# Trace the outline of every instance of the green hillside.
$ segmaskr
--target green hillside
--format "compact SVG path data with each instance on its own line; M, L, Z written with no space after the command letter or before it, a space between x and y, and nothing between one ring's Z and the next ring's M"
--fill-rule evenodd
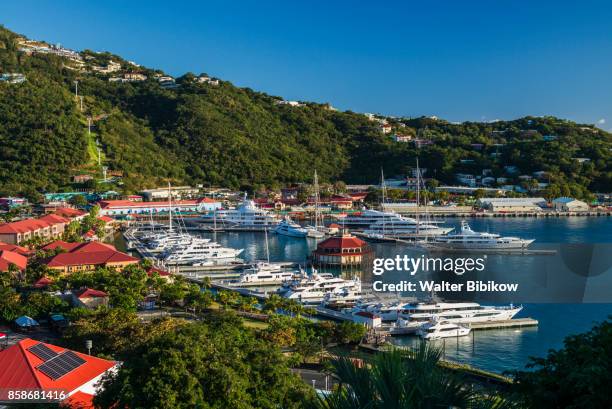
M549 171L548 181L562 193L585 196L587 191L612 192L612 135L593 127L551 117L524 118L512 121L452 124L443 120L427 118L386 118L395 132L432 141L431 145L418 148L412 143L399 143L381 132L379 122L357 113L336 111L327 105L307 103L297 107L278 103L281 99L222 81L217 85L198 81L195 75L187 74L177 79L177 87L164 89L157 78L163 72L137 66L109 53L81 52L82 64L58 55L20 51L20 36L0 27L0 73L23 73L28 80L18 84L0 83L0 194L21 193L33 196L38 192L70 189L70 176L87 172L100 177L94 140L99 140L104 164L111 170L123 172L122 187L127 192L158 185L166 180L182 183L251 188L311 180L315 168L324 181L342 180L348 183L374 183L383 167L386 175L407 174L418 158L428 175L444 183L456 183L454 174L458 172L481 174L483 169L490 169L495 176L505 175L504 166L517 166L520 174ZM147 80L135 82L110 82L111 77L123 78L127 74L143 74ZM94 71L99 67L106 67L111 61L121 66L115 73ZM74 93L74 81L78 81L79 94L83 96L83 112ZM93 136L87 134L87 116L94 119ZM589 158L585 162L574 158Z

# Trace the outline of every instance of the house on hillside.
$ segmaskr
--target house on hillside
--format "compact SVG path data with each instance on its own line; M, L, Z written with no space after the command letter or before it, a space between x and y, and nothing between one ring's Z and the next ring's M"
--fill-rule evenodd
M73 307L78 307L92 309L96 309L101 306L108 306L109 300L109 295L102 291L88 288L84 287L71 293L71 299Z

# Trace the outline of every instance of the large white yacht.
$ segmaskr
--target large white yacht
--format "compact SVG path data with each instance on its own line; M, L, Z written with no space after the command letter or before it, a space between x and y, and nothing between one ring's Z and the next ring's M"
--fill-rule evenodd
M522 310L522 306L515 306L511 304L508 306L482 306L478 303L472 302L443 302L435 303L411 303L404 305L399 317L415 322L425 322L437 319L455 323L466 324L478 322L510 320Z
M396 321L405 304L398 301L385 303L379 302L361 303L356 305L353 309L349 311L353 315L361 311L370 312L380 317L382 321Z
M147 249L151 252L162 252L177 246L185 246L190 244L195 241L201 243L207 243L211 239L207 239L195 237L187 233L168 231L170 232L165 232L157 233L146 242Z
M281 284L289 281L293 279L296 272L284 270L280 264L272 264L268 262L258 262L253 264L249 268L244 269L238 280L238 283L243 284Z
M342 224L348 227L366 227L379 222L385 221L389 221L400 216L396 213L392 212L388 212L371 209L365 209L360 212L349 215L339 220Z
M286 217L274 228L273 232L280 235L286 235L284 236L303 238L307 236L309 232L307 229L302 227L298 224L294 222L288 217Z
M208 222L212 222L214 217L217 223L223 224L226 229L250 231L257 231L272 230L279 222L278 218L273 214L263 209L258 208L253 200L247 199L246 193L243 202L234 209L219 210L210 215L204 216L204 220Z
M339 293L347 289L357 292L361 292L361 283L359 279L344 279L339 277L335 277L331 274L326 273L320 274L314 270L311 275L295 280L279 289L279 293L284 297L290 299L294 299L303 303L319 303L324 300L325 295L329 293Z
M223 247L219 244L215 242L205 242L201 240L195 240L188 244L184 245L178 245L165 251L160 257L166 264L191 265L202 265L213 264L219 262L228 262L236 260L238 256L242 253L243 249L236 249Z
M426 340L432 340L453 337L468 336L471 330L469 327L452 323L447 321L432 321L431 323L425 324L417 330L417 334Z
M414 239L421 238L432 238L438 236L444 235L452 231L452 228L439 226L440 222L432 221L422 222L415 219L396 215L396 217L386 220L382 220L371 225L363 232L366 237L370 236L377 238L410 238Z
M456 249L525 249L535 240L531 239L523 239L516 237L503 237L498 234L481 232L476 232L471 229L467 221L462 221L461 225L461 229L459 233L452 233L445 236L435 238L433 245L437 247Z

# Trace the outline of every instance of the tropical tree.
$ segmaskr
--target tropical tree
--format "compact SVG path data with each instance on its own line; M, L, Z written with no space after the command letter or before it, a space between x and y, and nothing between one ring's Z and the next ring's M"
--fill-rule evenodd
M512 404L496 396L485 397L476 393L473 388L459 377L438 366L442 351L423 343L413 351L401 350L397 349L376 355L369 366L359 367L348 358L340 358L331 362L333 374L337 377L339 384L338 388L328 396L319 398L314 407L320 409L422 409L445 408L511 408Z

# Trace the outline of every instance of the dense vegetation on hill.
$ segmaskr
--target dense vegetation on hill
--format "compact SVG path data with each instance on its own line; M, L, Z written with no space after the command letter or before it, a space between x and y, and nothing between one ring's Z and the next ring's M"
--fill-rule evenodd
M549 180L561 194L585 195L587 191L612 191L612 135L593 127L551 117L531 117L510 121L453 124L443 120L428 118L386 118L396 132L432 141L431 145L418 148L412 143L398 143L380 131L378 122L361 114L336 111L328 105L309 103L297 107L278 103L281 99L222 81L217 85L198 82L192 73L177 79L178 88L164 89L155 77L164 73L135 65L108 53L81 52L85 65L80 71L67 57L20 51L16 34L0 27L0 73L24 73L28 80L20 84L0 83L0 193L24 193L31 196L36 192L69 189L69 176L80 173L101 173L97 161L96 139L101 143L103 165L123 173L123 188L127 191L158 185L165 180L182 183L254 188L310 180L315 168L323 180L356 183L375 183L382 167L387 175L406 174L413 168L417 157L429 176L445 183L456 183L454 173L481 174L483 169L491 169L493 176L505 176L504 165L518 166L520 175L547 170ZM138 82L110 82L109 77L123 75L128 72L145 74L148 79ZM111 61L119 63L122 69L115 73L92 72L92 66L106 66ZM83 96L83 112L74 96L74 81L78 81L79 94ZM94 118L92 135L87 134L87 116ZM557 140L545 141L544 135L555 135ZM573 158L590 158L582 164Z

